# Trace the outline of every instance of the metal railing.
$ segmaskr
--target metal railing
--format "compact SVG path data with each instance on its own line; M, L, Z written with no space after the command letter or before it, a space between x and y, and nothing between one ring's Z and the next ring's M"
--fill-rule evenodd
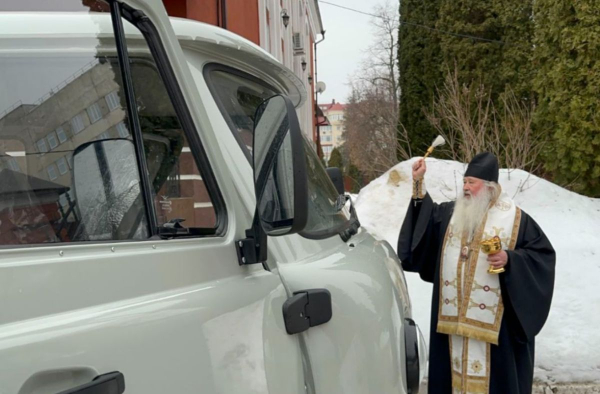
M99 59L94 59L86 64L66 79L54 87L50 89L50 91L33 103L34 106L38 106L65 87L70 83L89 70L99 63Z
M21 100L18 100L18 101L1 113L0 114L0 119L1 119L8 114L23 104Z

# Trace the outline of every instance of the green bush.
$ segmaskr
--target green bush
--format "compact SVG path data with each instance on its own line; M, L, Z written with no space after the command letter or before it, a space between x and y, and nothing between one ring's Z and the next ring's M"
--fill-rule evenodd
M352 182L351 181L352 185L350 192L353 193L359 193L361 188L364 186L363 177L359 170L355 165L351 164L349 166L348 173L348 177L351 178Z
M556 183L569 186L576 191L591 196L600 197L600 32L600 17L597 0L582 0L575 2L567 2L560 0L537 0L535 6L535 39L534 66L538 72L533 84L539 101L535 119L537 127L550 131L550 142L544 156L546 170L550 172Z
M342 171L344 171L343 160L341 153L338 149L337 147L332 150L332 151L330 155L330 158L328 162L328 167L336 167L340 169Z
M407 131L410 147L415 155L425 151L435 137L436 133L424 116L423 108L430 106L437 86L443 82L441 71L441 59L438 33L409 24L401 24L399 28L398 44L398 58L401 92L399 110L399 121ZM401 0L400 5L400 21L407 21L433 27L437 20L440 0ZM400 127L398 141L404 140ZM397 158L402 161L402 156ZM408 151L407 147L403 147Z

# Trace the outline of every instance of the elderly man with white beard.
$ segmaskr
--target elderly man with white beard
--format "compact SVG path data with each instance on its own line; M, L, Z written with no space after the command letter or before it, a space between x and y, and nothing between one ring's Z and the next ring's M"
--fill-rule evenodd
M526 394L532 392L535 336L541 331L549 313L554 285L555 253L549 241L535 221L518 207L498 183L499 171L497 157L485 151L475 156L464 173L463 192L455 202L435 204L426 191L424 177L427 167L423 159L416 161L412 167L413 195L400 233L397 250L404 270L418 272L423 280L434 283L431 315L428 390L429 394ZM502 250L485 255L482 245L488 244L494 241Z

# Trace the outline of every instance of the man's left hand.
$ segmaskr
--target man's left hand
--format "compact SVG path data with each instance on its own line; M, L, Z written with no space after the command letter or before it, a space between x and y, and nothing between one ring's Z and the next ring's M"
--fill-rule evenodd
M488 256L487 260L490 265L497 269L505 267L508 261L508 257L507 252L503 250L498 253L494 254Z

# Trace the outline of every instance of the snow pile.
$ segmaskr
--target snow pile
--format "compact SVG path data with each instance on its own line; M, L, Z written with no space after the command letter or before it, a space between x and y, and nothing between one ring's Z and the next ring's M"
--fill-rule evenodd
M544 328L536 340L536 357L535 378L548 382L600 382L600 291L600 199L592 199L566 190L556 185L520 170L500 170L500 184L507 194L542 227L557 252L557 265L555 289L550 316ZM412 194L412 179L411 174L412 160L400 163L362 189L355 201L360 223L377 238L387 240L395 249L401 225ZM427 158L426 188L435 202L441 202L455 199L462 186L462 176L467 166L461 163ZM405 273L412 300L414 318L428 338L432 285L421 281L417 273Z

